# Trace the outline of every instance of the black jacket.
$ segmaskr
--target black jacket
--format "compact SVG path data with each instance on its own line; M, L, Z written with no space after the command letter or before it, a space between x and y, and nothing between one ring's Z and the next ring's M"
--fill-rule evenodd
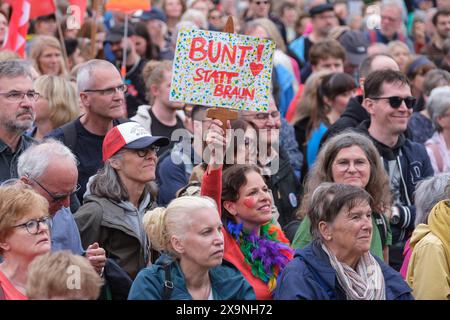
M296 176L291 166L289 158L285 150L280 145L279 154L279 169L271 175L265 175L268 187L273 192L274 203L278 210L280 215L278 221L283 228L286 225L291 221L295 219L295 213L298 206L299 196L301 189L300 181Z

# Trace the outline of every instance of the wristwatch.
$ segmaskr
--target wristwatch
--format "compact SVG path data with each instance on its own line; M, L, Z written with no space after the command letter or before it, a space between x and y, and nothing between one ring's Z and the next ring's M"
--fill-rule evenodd
M392 207L392 212L390 220L391 224L396 225L400 222L400 214L399 209L395 206Z

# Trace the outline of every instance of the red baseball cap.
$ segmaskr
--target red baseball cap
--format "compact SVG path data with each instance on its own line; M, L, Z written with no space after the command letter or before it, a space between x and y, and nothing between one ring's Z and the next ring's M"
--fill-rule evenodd
M123 148L130 149L144 149L149 147L152 145L160 146L160 147L169 145L170 142L168 138L163 136L153 136L142 126L136 122L131 121L129 122L123 123L116 126L109 130L104 139L102 147L103 157L104 162L107 160Z

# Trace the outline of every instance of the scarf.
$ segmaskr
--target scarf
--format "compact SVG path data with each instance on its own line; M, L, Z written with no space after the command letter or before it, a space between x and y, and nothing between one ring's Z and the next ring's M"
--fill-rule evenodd
M359 261L355 271L345 263L339 262L334 254L330 252L326 246L322 243L322 248L327 254L330 260L331 265L337 274L338 281L345 293L348 300L386 300L384 278L380 266L373 256L369 252L363 255Z
M243 223L239 224L229 221L227 225L227 230L235 239L240 247L240 249L244 256L246 263L250 265L252 274L266 283L271 292L275 289L277 277L287 264L293 258L293 249L290 248L289 240L284 235L283 231L275 225L270 223L261 226L259 236L254 232L248 233L243 230Z

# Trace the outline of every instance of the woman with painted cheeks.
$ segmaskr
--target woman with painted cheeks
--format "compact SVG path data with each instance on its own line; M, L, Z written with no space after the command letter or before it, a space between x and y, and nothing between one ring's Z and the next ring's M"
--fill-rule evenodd
M258 300L270 299L277 284L278 275L292 257L293 250L283 232L274 221L272 211L272 197L258 167L254 165L244 165L236 164L224 170L222 175L223 152L227 140L222 129L220 120L214 120L206 137L206 142L210 152L209 164L202 182L202 195L207 195L216 200L222 220L225 246L224 259L233 264L244 276L253 288Z

